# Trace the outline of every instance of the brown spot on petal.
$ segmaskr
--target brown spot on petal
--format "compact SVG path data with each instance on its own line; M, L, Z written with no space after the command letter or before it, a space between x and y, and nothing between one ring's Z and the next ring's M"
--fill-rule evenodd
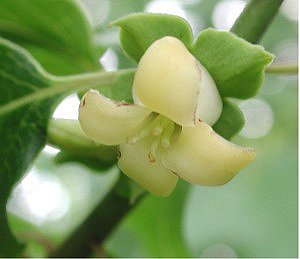
M199 105L198 101L200 93L200 87L198 87L196 94L196 103L194 111L194 124L198 123L197 122L198 107ZM195 61L194 63L199 73L199 82L201 82L202 72L197 59L193 60Z
M197 59L194 59L194 64L195 64L198 71L199 71L201 77L201 72L202 72Z
M118 147L117 154L117 159L119 160L121 157L121 152L119 148Z
M149 151L148 155L148 159L150 163L154 163L155 161L155 159L151 153Z
M121 106L129 106L132 105L124 101L120 101L112 100L116 106L120 107Z
M79 107L83 107L87 104L85 102L85 97L83 97L79 105Z
M80 103L80 107L84 107L86 104L85 96Z
M172 173L177 176L179 177L178 173L176 173L176 172L171 170L171 174Z

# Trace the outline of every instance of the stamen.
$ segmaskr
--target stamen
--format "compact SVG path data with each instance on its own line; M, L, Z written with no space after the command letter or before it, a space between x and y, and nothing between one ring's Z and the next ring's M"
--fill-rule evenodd
M136 134L131 136L127 137L127 143L132 144L134 144L140 140L150 135L150 133L155 125L156 125L156 122L160 116L158 115L156 115L153 119L153 116L150 117L149 121L148 121L143 125L146 125L143 129Z
M157 125L153 128L152 132L151 132L153 136L157 136L161 134L170 121L169 119L165 118L162 116L160 116L160 120L157 121Z
M178 138L181 133L182 127L181 127L177 125L175 125L175 129L172 135L172 139L174 139Z
M153 114L147 122L142 126L140 131L136 134L127 138L127 142L130 144L134 144L140 140L147 137L151 135L155 137L150 147L148 155L148 159L152 163L156 161L156 155L158 147L161 146L166 149L170 146L171 139L176 132L177 127L174 122L165 117L161 115Z
M163 127L159 125L155 126L152 130L151 133L153 136L157 136L161 134L163 130Z
M163 148L168 148L170 145L170 140L174 131L175 127L175 124L171 121L169 121L167 126L164 131L161 138L161 144Z
M156 136L160 135L163 130L163 128L161 124L161 123L163 119L163 117L162 116L158 115L156 119L154 120L152 126L153 124L152 132L151 130L151 135Z
M140 140L148 136L150 132L151 131L147 131L143 130L141 131L137 134L129 137L127 139L127 143L131 144L135 144L136 143Z
M151 163L155 162L156 160L156 152L159 145L159 141L158 139L156 140L151 144L150 151L148 154L148 158Z

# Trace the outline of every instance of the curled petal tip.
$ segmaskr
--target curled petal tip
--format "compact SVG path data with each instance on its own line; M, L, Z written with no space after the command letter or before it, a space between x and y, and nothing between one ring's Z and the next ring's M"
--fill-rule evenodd
M181 177L191 183L210 186L221 185L229 181L242 169L247 166L250 162L254 160L256 153L254 148L246 148L238 146L226 140L214 132L210 126L203 122L198 122L195 127L183 127L181 134L176 142L171 145L163 158L163 164L172 171L176 171L179 175Z
M150 113L147 109L133 105L129 105L111 100L94 90L89 90L82 98L79 109L79 120L82 128L86 135L98 143L106 145L116 145L124 142L127 137L134 133Z

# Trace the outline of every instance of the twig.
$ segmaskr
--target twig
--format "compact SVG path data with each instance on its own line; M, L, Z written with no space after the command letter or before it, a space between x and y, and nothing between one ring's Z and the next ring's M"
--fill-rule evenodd
M250 1L234 24L231 30L233 32L237 35L252 43L258 43L266 30L271 23L273 19L276 15L283 1L284 0L253 0Z
M111 232L120 222L127 213L134 207L135 207L144 196L140 196L138 200L133 204L131 204L128 198L122 196L117 192L116 188L113 188L85 220L77 228L57 251L51 254L50 253L50 257L85 257L90 256L95 247L96 246L102 244L105 239ZM117 182L116 186L119 184Z
M282 63L274 64L266 68L265 72L267 73L282 74L297 74L298 72L298 63L296 62L285 62L287 63Z

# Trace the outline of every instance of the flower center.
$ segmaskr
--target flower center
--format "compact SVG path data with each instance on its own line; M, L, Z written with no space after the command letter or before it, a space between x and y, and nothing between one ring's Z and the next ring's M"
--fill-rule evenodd
M173 136L180 128L179 126L169 119L159 114L153 113L149 116L148 120L137 134L134 135L127 138L127 142L130 144L134 144L143 139L147 137L152 137L152 141L148 155L149 162L155 162L157 154L157 150L162 147L162 148L166 149L170 146Z

